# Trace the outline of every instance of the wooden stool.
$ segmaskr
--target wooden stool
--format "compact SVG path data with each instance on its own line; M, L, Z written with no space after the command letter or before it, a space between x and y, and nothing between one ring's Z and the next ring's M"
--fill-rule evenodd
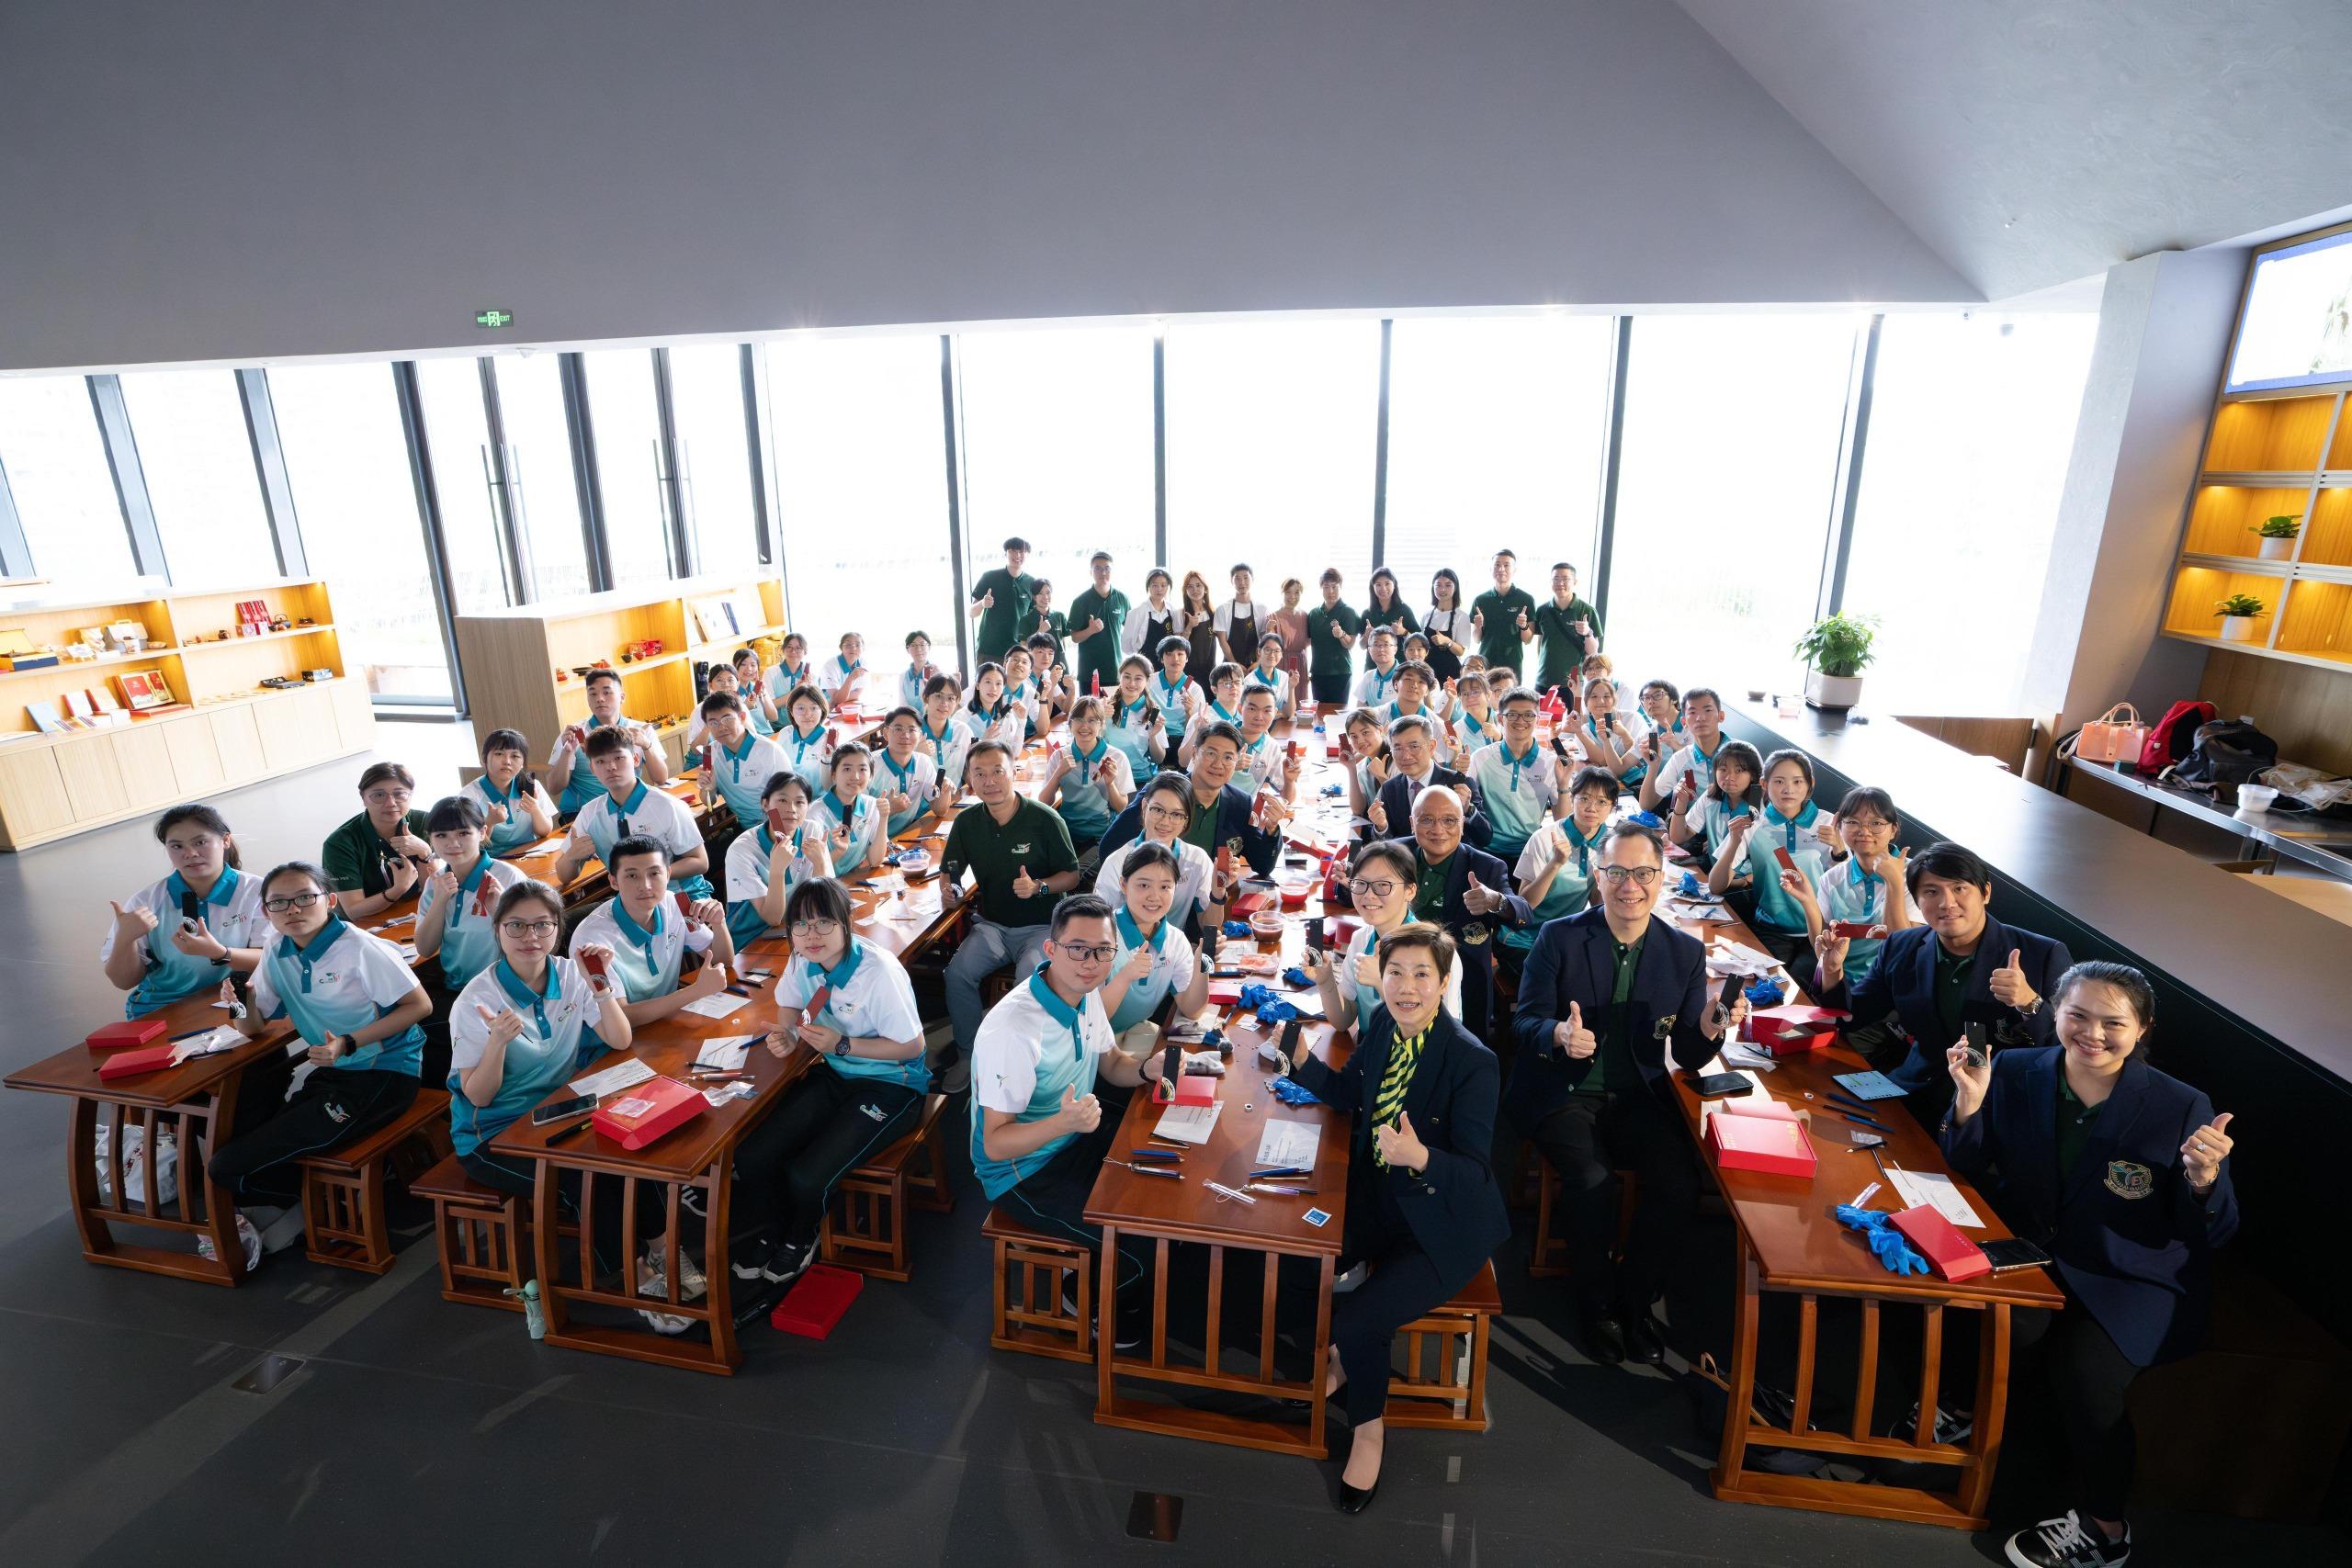
M820 1227L820 1248L822 1260L855 1269L875 1277L903 1282L910 1277L907 1227L910 1176L917 1184L910 1197L914 1204L938 1213L952 1209L942 1118L946 1097L936 1093L928 1096L915 1128L853 1169L836 1183Z
M1559 1177L1548 1161L1533 1152L1532 1144L1527 1145L1537 1171L1537 1225L1527 1270L1531 1278L1563 1278L1569 1273L1567 1240L1555 1227L1555 1213L1565 1190ZM1616 1251L1622 1253L1632 1222L1636 1197L1636 1177L1632 1170L1614 1171L1620 1188Z
M1392 1371L1385 1421L1391 1427L1440 1427L1483 1432L1489 1425L1485 1404L1490 1321L1501 1307L1496 1274L1490 1261L1467 1286L1443 1305L1403 1326L1397 1337L1404 1348L1403 1371Z
M448 1097L445 1091L420 1088L409 1107L386 1125L330 1150L300 1156L306 1251L312 1261L379 1274L389 1271L396 1258L390 1246L384 1199L385 1163L410 1137L425 1136L443 1153L447 1152Z
M991 1209L981 1231L993 1244L993 1311L990 1343L993 1348L1088 1364L1093 1364L1092 1253L1080 1244L1054 1240L1024 1225L1000 1205ZM1075 1315L1064 1309L1062 1289L1065 1276L1075 1278ZM1015 1270L1021 1270L1020 1303L1008 1301Z
M504 1294L534 1277L534 1257L527 1236L528 1220L525 1198L481 1184L469 1177L454 1155L441 1160L409 1187L412 1193L429 1199L434 1210L435 1243L445 1301L521 1311L522 1300Z

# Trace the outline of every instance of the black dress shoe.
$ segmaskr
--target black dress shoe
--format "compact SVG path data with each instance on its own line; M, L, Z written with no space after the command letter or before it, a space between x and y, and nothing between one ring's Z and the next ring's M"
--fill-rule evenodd
M1595 1362L1604 1365L1620 1365L1626 1359L1627 1348L1624 1325L1613 1314L1600 1314L1588 1317L1585 1323L1586 1351Z
M1363 1512L1370 1505L1376 1495L1379 1483L1377 1478L1371 1487L1359 1489L1340 1481L1337 1506L1341 1512L1352 1515Z
M1643 1365L1657 1366L1663 1364L1666 1348L1658 1326L1646 1310L1626 1315L1623 1321L1623 1339L1626 1357Z

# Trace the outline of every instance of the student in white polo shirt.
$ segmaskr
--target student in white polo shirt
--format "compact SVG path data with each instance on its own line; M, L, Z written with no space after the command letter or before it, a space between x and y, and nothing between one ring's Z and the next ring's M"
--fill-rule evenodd
M1281 666L1286 648L1280 633L1270 630L1260 636L1255 663L1249 668L1243 678L1244 689L1263 688L1273 694L1278 716L1289 717L1295 713L1295 693L1292 676Z
M1734 873L1745 869L1751 878L1752 912L1742 910L1755 934L1773 955L1792 965L1800 964L1814 951L1804 905L1789 888L1791 874L1778 864L1779 852L1785 852L1796 868L1792 877L1817 890L1835 855L1844 852L1832 818L1813 800L1815 776L1809 758L1795 749L1784 747L1765 759L1763 775L1766 804L1761 814L1732 820L1724 852L1710 873L1709 890L1721 896L1729 889Z
M1167 740L1180 746L1193 719L1205 703L1205 694L1188 671L1192 646L1184 636L1172 635L1162 639L1153 651L1160 669L1149 678L1148 691L1161 716Z
M1365 633L1369 664L1357 680L1351 695L1351 705L1383 708L1396 698L1398 638L1394 628L1387 626L1370 626Z
M1137 653L1121 660L1115 687L1103 694L1107 711L1106 739L1127 758L1132 779L1146 780L1158 772L1167 752L1164 723L1156 702L1150 694L1151 666L1148 660Z
M1126 754L1110 743L1106 734L1107 702L1102 697L1091 695L1079 698L1071 710L1069 744L1057 747L1038 799L1059 812L1069 830L1073 847L1081 856L1099 840L1114 818L1125 809L1135 790L1135 777Z
M782 1284L797 1277L813 1258L830 1194L843 1174L914 1127L930 1088L922 1025L910 981L896 957L854 936L852 897L840 882L826 877L801 884L790 896L786 924L794 949L776 980L777 1027L766 1036L766 1049L780 1060L810 1052L821 1066L802 1076L736 1150L732 1230L749 1244L732 1252L731 1266L738 1278Z
M1670 800L1685 773L1691 775L1697 791L1702 795L1713 781L1713 761L1724 742L1721 728L1723 715L1719 695L1712 688L1691 688L1682 695L1681 713L1687 742L1643 777L1638 797L1643 809L1657 811L1661 800Z
M250 1038L258 1038L275 1020L288 1020L298 1032L287 1057L299 1059L286 1099L253 1122L253 1096L241 1096L233 1136L211 1154L208 1173L243 1203L291 1206L300 1200L300 1157L363 1135L394 1119L414 1100L424 1043L421 1026L434 1007L397 947L345 921L334 906L323 870L303 862L279 865L261 880L262 903L274 932L254 974L251 1006L231 1024Z
M1270 735L1276 712L1275 694L1264 686L1250 686L1242 694L1241 705L1239 766L1251 779L1250 789L1271 786L1288 800L1295 792L1297 768L1290 754L1289 744Z
M683 911L670 887L668 850L653 840L631 837L616 845L607 870L616 894L583 919L573 933L573 947L585 943L612 950L611 968L620 984L633 1026L639 1029L672 1015L686 1003L718 991L728 984L727 966L736 955L723 907L708 897L692 901ZM702 955L703 964L692 979L680 985L684 955L690 952Z
M975 1173L989 1203L1005 1202L1023 1224L1055 1238L1074 1241L1100 1255L1102 1232L1084 1219L1084 1211L1118 1126L1094 1092L1099 1079L1125 1089L1159 1078L1158 1055L1138 1065L1120 1052L1100 990L1112 973L1119 946L1111 907L1089 894L1064 897L1054 910L1040 967L989 1010L975 1037L970 1074L972 1093L970 1149ZM1145 1251L1130 1238L1122 1242L1116 1290L1128 1296L1148 1269ZM1131 1311L1122 1313L1117 1342L1123 1348L1140 1341Z
M1565 795L1567 816L1547 822L1529 838L1515 861L1514 874L1520 892L1531 906L1531 919L1517 926L1504 925L1498 930L1495 956L1515 983L1544 923L1578 915L1591 904L1593 865L1620 796L1616 777L1607 769L1586 764L1574 771Z
M929 682L943 672L930 658L931 641L926 632L918 629L909 633L903 640L910 663L899 674L897 690L899 704L913 709L921 710Z
M1137 840L1103 857L1092 891L1114 909L1122 906L1125 898L1123 874L1125 854L1132 848L1148 843L1167 849L1178 860L1177 885L1168 917L1184 929L1191 929L1196 915L1222 922L1222 906L1210 902L1222 891L1216 888L1214 864L1206 852L1184 839L1195 810L1191 779L1183 773L1168 770L1154 776L1144 786L1139 820L1140 835Z
M1515 863L1529 840L1565 810L1557 759L1541 747L1535 738L1539 695L1532 688L1515 686L1504 700L1501 716L1502 739L1470 756L1465 769L1477 789L1492 828L1487 850L1508 863Z
M778 663L767 672L766 682L770 695L788 718L790 695L796 689L806 686L814 689L814 671L811 666L807 638L797 631L786 635L781 646Z
M199 991L213 989L230 972L248 973L259 963L270 929L263 912L259 881L239 871L239 851L224 818L209 805L192 804L173 807L158 818L153 830L175 869L123 903L109 903L114 918L98 954L109 982L130 993L124 1016L133 1018Z
M1439 691L1434 672L1423 660L1400 660L1395 668L1393 698L1385 710L1391 725L1396 718L1419 716L1429 722L1432 759L1441 765L1450 765L1454 759L1451 744L1451 727L1435 699Z
M727 854L725 873L729 931L739 950L783 924L788 896L795 887L815 877L831 877L832 869L826 834L808 821L810 795L805 782L787 768L770 777L763 799L763 820L736 838Z
M594 735L610 728L622 735L640 759L642 771L655 785L667 782L667 761L660 741L649 727L622 715L622 682L617 671L601 667L590 671L583 682L590 713L585 721L567 727L560 734L549 760L548 777L564 784L557 805L562 813L576 813L594 794L598 784L586 744Z
M1713 780L1702 789L1697 785L1695 773L1685 771L1670 797L1669 829L1677 843L1700 840L1710 862L1721 855L1733 818L1754 816L1765 804L1761 784L1762 761L1755 748L1743 741L1724 740L1717 747L1709 770Z
M761 801L768 779L791 766L782 749L752 730L741 695L717 693L705 700L700 710L707 729L701 751L698 784L706 800L714 796L725 804L738 827L748 829L763 819Z
M961 790L965 761L976 735L963 710L963 692L956 675L942 673L926 682L918 725L920 747L931 757L949 791Z
M480 750L483 772L461 788L459 794L472 797L482 808L487 830L485 843L492 855L506 856L538 841L555 829L555 804L527 770L528 742L519 731L501 728L486 737Z
M863 662L863 637L855 632L845 632L840 638L838 655L819 664L816 675L817 687L827 695L831 705L840 707L855 705L865 691L867 671Z
M426 1024L424 1081L437 1082L446 1075L452 1000L498 954L492 912L505 889L526 879L519 868L492 857L486 852L483 818L474 798L461 795L443 798L428 814L426 836L438 867L423 884L412 932L419 961L436 959L442 978L435 1013Z
M889 848L882 803L866 792L873 773L870 750L860 742L845 742L836 749L829 769L829 787L814 798L811 819L828 835L828 848L839 875L854 879L879 867Z
M788 691L785 704L786 722L772 739L786 759L786 764L805 779L812 795L826 787L826 773L835 739L828 723L826 697L814 686L804 682Z
M888 715L882 727L884 748L871 756L872 770L866 790L888 814L881 834L886 840L894 838L933 811L938 797L940 775L936 762L922 744L922 720L914 706L899 705Z
M610 866L616 844L629 837L648 839L662 846L670 857L669 876L689 897L707 898L713 892L707 876L709 856L692 812L682 801L638 776L636 754L616 732L600 731L589 738L588 748L603 792L582 806L571 825L571 834L552 871L555 885L567 887L592 857Z
M1182 933L1177 904L1182 863L1169 846L1146 840L1125 847L1116 855L1121 897L1113 919L1119 950L1101 997L1122 1052L1137 1064L1159 1047L1157 1018L1164 1002L1174 997L1174 1016L1193 1017L1205 1003L1209 964Z

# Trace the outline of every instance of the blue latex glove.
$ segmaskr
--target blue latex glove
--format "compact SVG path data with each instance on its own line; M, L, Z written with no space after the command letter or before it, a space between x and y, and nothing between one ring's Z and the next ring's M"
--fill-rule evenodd
M1746 987L1743 994L1754 1010L1780 1006L1785 998L1778 981L1768 976L1759 976Z
M1627 815L1626 821L1650 829L1663 831L1666 826L1663 820L1653 812L1645 810Z
M1222 934L1226 939L1249 940L1253 935L1248 921L1228 919L1222 924Z
M1694 872L1686 871L1682 875L1678 890L1682 895L1694 897L1702 896L1706 891Z
M1276 1096L1286 1105L1300 1106L1320 1103L1317 1097L1287 1076L1282 1076L1272 1080L1272 1088Z
M1853 1205L1838 1205L1834 1213L1840 1223L1863 1234L1874 1255L1888 1270L1899 1275L1917 1274L1925 1276L1930 1270L1927 1260L1911 1247L1903 1234L1890 1224L1891 1216L1883 1212L1860 1208Z
M1343 796L1346 792L1344 785L1334 784L1324 787L1320 794L1323 798L1336 798Z
M1303 968L1295 965L1283 971L1281 976L1285 986L1296 989L1304 989L1312 988L1314 982Z

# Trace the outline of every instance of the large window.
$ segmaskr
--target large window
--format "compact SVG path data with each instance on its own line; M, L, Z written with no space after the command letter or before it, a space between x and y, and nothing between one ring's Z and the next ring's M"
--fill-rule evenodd
M1685 684L1711 684L1725 691L1795 691L1803 668L1792 649L1817 605L1858 322L1849 316L1643 316L1633 321L1605 648L1622 672L1638 681L1655 672Z
M810 639L812 659L830 655L842 633L854 629L869 638L868 661L878 669L898 669L900 638L917 627L932 635L935 660L952 662L956 605L949 553L939 337L925 334L775 341L767 344L782 537L794 626Z
M1606 441L1613 322L1608 317L1538 317L1399 320L1393 328L1385 554L1416 613L1428 603L1428 581L1439 567L1451 567L1463 581L1464 603L1489 587L1491 557L1503 547L1516 550L1531 592L1542 598L1551 561L1566 558L1589 586Z
M133 372L119 378L171 580L181 586L245 581L277 572L277 558L234 373L229 370Z
M503 608L511 603L499 534L488 430L478 362L473 358L419 359L415 366L426 446L430 452L436 500L451 568L453 594L457 614L478 614Z
M969 576L1002 565L1001 540L1018 534L1033 546L1026 570L1054 581L1056 607L1064 610L1091 581L1090 557L1099 549L1114 556L1114 585L1140 604L1144 579L1154 560L1156 519L1151 333L1146 328L992 331L960 335Z
M1873 702L1911 713L1996 715L2015 711L2098 321L2094 314L2024 314L2007 319L1980 311L1968 316L1894 314L1884 320L1843 604L1849 612L1878 615L1882 625L1868 683Z
M447 705L453 696L390 367L378 363L277 367L268 372L268 385L303 543L311 572L329 581L344 658L362 670L371 693L381 698Z
M614 583L634 585L673 577L659 457L660 427L651 351L642 348L585 352L582 355L601 498Z
M61 582L117 582L135 575L135 565L86 383L81 377L0 378L0 459L31 555L35 573Z
M518 516L527 538L536 600L550 600L588 592L589 584L580 509L558 358L551 355L498 355L493 362L504 435L512 455L510 475Z
M740 346L733 344L691 344L670 349L670 379L682 492L696 546L699 570L705 574L738 574L758 570L753 495Z
M1228 568L1239 561L1253 566L1255 598L1276 604L1275 584L1293 574L1308 583L1307 603L1316 600L1312 584L1328 565L1346 575L1349 602L1361 604L1370 570L1370 537L1377 431L1379 327L1374 320L1174 326L1168 333L1166 356L1170 567L1180 581L1187 570L1200 570L1219 602L1229 596Z

